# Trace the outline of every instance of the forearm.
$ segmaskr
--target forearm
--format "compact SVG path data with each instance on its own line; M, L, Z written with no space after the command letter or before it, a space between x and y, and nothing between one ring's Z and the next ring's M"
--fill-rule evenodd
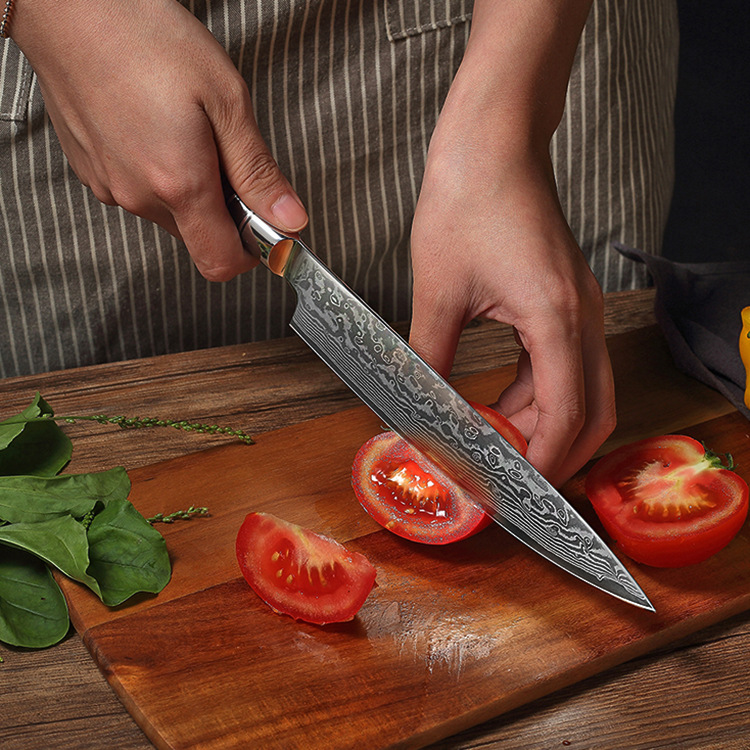
M471 128L471 136L496 143L499 147L508 144L547 149L550 139L562 116L568 81L576 50L591 4L589 0L476 0L469 43L443 111L462 128Z

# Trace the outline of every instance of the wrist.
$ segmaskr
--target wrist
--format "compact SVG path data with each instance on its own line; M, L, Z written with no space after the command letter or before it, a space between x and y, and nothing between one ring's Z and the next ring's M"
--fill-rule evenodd
M551 180L552 170L547 133L536 127L533 118L521 104L515 105L505 100L500 103L476 90L462 89L456 80L442 111L429 145L426 176L433 172L453 174L458 173L491 179L495 183L500 180L512 179L514 175L541 175Z
M446 110L457 122L463 118L477 123L483 120L485 130L510 143L535 150L546 149L562 116L570 73L581 33L592 0L505 0L501 3L491 0L475 0L471 32L466 51L446 101Z

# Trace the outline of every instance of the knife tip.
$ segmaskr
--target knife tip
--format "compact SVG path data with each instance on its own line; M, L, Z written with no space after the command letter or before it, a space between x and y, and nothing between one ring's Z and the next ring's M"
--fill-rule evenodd
M642 607L641 608L651 612L656 612L656 610L652 603L646 597L644 601L634 602L637 606Z
M620 598L628 603L650 612L656 612L654 605L639 587L637 593L629 592L626 596L618 597Z

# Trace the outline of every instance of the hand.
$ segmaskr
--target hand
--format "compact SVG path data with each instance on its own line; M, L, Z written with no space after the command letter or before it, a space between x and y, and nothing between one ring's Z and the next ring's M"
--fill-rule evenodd
M589 11L590 0L475 0L470 40L433 135L412 230L414 290L411 344L446 377L450 371L461 330L470 319L480 315L513 325L522 350L515 380L494 405L517 425L529 442L527 457L553 484L561 484L586 462L615 426L614 384L604 337L602 293L571 233L559 205L549 154L549 141L562 116L568 80L580 34Z
M501 395L495 407L517 425L529 442L528 459L554 484L560 485L584 464L615 427L614 389L611 368L604 338L602 293L569 229L560 208L546 151L537 157L531 149L497 155L479 152L469 144L475 142L463 127L459 137L442 123L434 135L412 230L414 289L411 343L444 377L449 374L462 328L474 317L482 316L513 325L522 348L515 381Z
M220 180L220 166L244 203L281 229L299 231L308 221L303 206L268 151L255 122L247 87L226 53L205 27L175 0L130 0L124 3L102 3L98 0L36 0L24 4L14 19L13 36L35 69L53 126L73 170L104 204L116 205L156 223L184 241L199 271L209 280L225 281L257 264L243 248L225 205Z

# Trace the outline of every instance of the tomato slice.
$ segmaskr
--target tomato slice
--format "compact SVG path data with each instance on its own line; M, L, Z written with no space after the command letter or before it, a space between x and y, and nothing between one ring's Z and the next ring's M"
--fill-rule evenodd
M390 531L412 541L436 545L452 543L476 534L490 524L491 520L466 492L437 467L408 443L392 432L385 432L374 437L362 446L355 457L352 474L352 482L355 493L361 505L377 522ZM525 454L527 446L523 436L506 418L487 406L471 402L469 403L521 453Z
M252 589L274 610L300 620L317 624L348 621L354 618L369 594L375 582L376 570L366 557L356 552L351 552L334 540L266 513L250 513L245 519L238 533L236 544L236 554L243 575Z
M679 567L701 562L725 547L743 526L748 512L748 485L740 476L722 466L721 461L696 440L682 435L669 435L641 440L615 450L597 462L588 473L585 487L587 495L607 531L626 555L639 562L656 567Z

